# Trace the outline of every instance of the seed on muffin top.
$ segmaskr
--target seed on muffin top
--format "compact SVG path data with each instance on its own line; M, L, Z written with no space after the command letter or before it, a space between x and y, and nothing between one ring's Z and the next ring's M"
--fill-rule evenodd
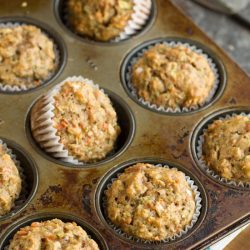
M209 125L207 130L204 134L204 142L202 147L203 155L205 161L208 167L214 170L218 174L223 177L229 180L236 180L246 182L250 182L250 117L243 115L237 115L226 119L220 120L216 120L211 124Z
M207 59L202 55L183 45L177 45L173 47L166 44L157 44L145 52L132 66L131 79L138 96L144 100L159 107L170 108L174 109L179 108L190 108L194 106L203 105L207 100L215 83L215 75Z
M20 25L13 27L0 27L0 83L4 85L13 86L17 86L22 88L27 87L35 87L41 84L50 77L51 74L54 73L57 67L54 45L53 41L44 34L38 27L31 25Z
M69 82L64 83L59 92L54 97L54 115L53 120L54 126L57 130L56 135L60 136L60 141L69 152L69 155L73 156L77 159L84 162L92 162L102 159L114 149L117 138L120 132L120 128L117 121L117 115L108 96L100 89L83 82Z
M68 20L70 25L76 32L80 34L96 40L103 41L108 41L118 36L125 28L128 22L131 18L133 11L133 0L68 0L67 4L68 10Z
M97 244L94 240L90 239L86 232L79 226L74 222L65 222L65 223L58 219L54 219L41 222L34 222L29 226L24 227L19 230L14 236L10 243L8 250L25 249L33 250L42 249L52 249L75 250L79 249L86 250L98 250L99 248Z
M108 217L115 225L120 227L125 232L130 235L146 240L154 240L159 241L176 235L182 231L192 220L195 209L195 195L185 178L184 173L175 169L170 169L145 163L138 163L130 167L126 168L124 172L115 180L105 193L107 200L107 213Z
M15 201L19 196L21 191L21 178L19 174L19 172L14 162L11 158L11 157L6 151L6 150L2 144L0 144L0 216L3 215L7 214L13 208Z

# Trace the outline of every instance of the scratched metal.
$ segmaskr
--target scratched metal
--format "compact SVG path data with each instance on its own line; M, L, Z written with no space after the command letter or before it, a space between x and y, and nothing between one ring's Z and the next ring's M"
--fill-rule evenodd
M207 199L206 213L204 213L203 221L186 237L173 243L155 247L159 249L200 249L223 237L232 231L246 223L250 218L250 194L248 190L232 188L214 181L199 169L192 157L191 139L197 125L207 116L222 109L238 109L249 110L250 88L250 79L224 52L168 0L157 0L155 17L147 29L137 36L117 44L90 43L77 38L65 29L57 19L54 8L55 2L46 0L27 1L27 7L22 7L22 1L18 0L7 1L0 0L0 17L28 17L46 24L58 33L66 45L67 55L67 60L64 68L60 75L47 85L27 93L11 95L0 93L0 138L5 138L16 143L28 154L38 171L38 187L28 204L20 211L0 222L0 231L4 233L6 228L15 221L44 212L62 212L75 216L92 225L104 238L110 249L131 249L138 250L144 247L123 240L105 226L99 217L95 205L95 195L99 181L110 169L126 161L147 157L164 160L181 166L191 172L200 182L204 188ZM53 161L40 152L36 145L30 141L26 126L30 107L39 96L67 77L74 75L80 75L92 79L102 87L112 91L128 104L134 115L136 125L134 138L126 150L111 160L98 165L85 168L75 168ZM203 44L218 57L225 67L227 78L225 89L219 98L211 105L199 111L183 115L169 115L153 112L140 106L129 97L121 84L120 73L122 63L128 53L143 42L162 37L175 37L191 39Z

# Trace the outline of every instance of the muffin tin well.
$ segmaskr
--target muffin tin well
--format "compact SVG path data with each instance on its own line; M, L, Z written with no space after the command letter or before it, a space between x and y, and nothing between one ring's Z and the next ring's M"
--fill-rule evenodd
M143 27L136 32L136 33L132 34L127 37L122 39L116 38L106 42L97 41L95 40L79 34L73 30L69 23L67 19L68 14L67 13L67 9L66 4L65 4L67 0L55 0L54 3L54 10L57 20L62 27L71 35L77 39L81 40L80 41L93 43L105 45L103 44L110 44L110 45L119 43L127 40L131 38L136 36L141 35L149 29L153 23L157 14L157 9L156 2L153 0L152 2L150 14L147 19L146 23L142 26ZM143 1L139 1L137 2L141 2Z
M55 80L60 74L64 68L67 58L67 51L66 46L59 34L52 28L49 25L32 18L15 16L13 17L0 17L0 27L3 26L3 27L23 25L25 24L29 25L33 25L41 29L43 33L47 35L54 43L54 48L56 56L56 64L57 66L55 72L54 72L40 85L36 87L30 88L26 90L1 90L0 88L0 92L8 94L12 94L25 93L33 91L43 87Z
M36 214L21 220L17 221L13 226L9 227L3 236L2 240L0 243L0 249L6 249L10 243L10 241L18 230L23 227L28 226L32 223L35 222L40 222L57 218L58 219L62 220L64 222L76 222L77 225L82 227L87 233L90 237L92 239L96 241L100 249L101 250L107 250L109 249L105 240L96 229L95 229L90 225L81 219L73 215L68 214L64 213L56 213L53 212L49 213L42 213Z
M22 187L21 192L19 198L15 201L14 206L9 213L6 214L2 216L0 216L0 222L10 218L11 217L16 214L21 212L30 202L34 197L38 186L38 173L36 165L28 154L23 148L14 142L1 137L1 141L11 150L11 153L20 164L19 168L20 175L22 179Z
M84 167L82 168L97 166L104 164L112 160L122 154L132 142L135 132L135 119L133 113L129 107L120 97L110 90L104 89L104 92L108 95L115 110L117 114L118 122L121 128L121 132L117 139L113 150L102 160L92 163L79 164L69 163L64 161L59 158L55 158L50 154L45 152L39 145L33 137L31 132L30 123L30 115L31 109L28 113L26 120L26 133L28 138L30 142L37 150L42 156L56 163L71 167ZM36 104L34 103L31 108Z
M147 109L164 114L170 114L177 115L195 112L202 110L208 107L218 100L222 94L226 84L227 78L225 69L223 64L219 58L210 50L205 46L196 41L184 38L170 37L160 38L147 41L141 44L135 48L131 50L124 60L121 69L121 80L124 88L128 95L138 104ZM133 64L138 58L142 56L145 51L157 44L166 44L170 46L182 45L190 48L194 51L203 55L207 57L210 62L210 66L212 67L215 74L217 76L215 86L212 94L210 98L202 106L190 108L190 109L185 108L173 110L162 107L157 107L156 105L148 103L138 96L131 82L131 68Z
M100 219L109 229L113 233L125 241L131 242L141 248L150 248L153 246L168 246L172 243L177 241L177 242L189 236L196 231L196 230L202 222L206 214L207 204L207 197L204 189L202 185L196 177L183 166L172 162L168 162L162 159L150 158L144 158L140 159L136 159L132 160L122 163L115 167L110 170L100 181L98 185L97 190L95 194L95 206L97 210L98 215ZM167 166L170 168L175 168L180 171L184 172L185 176L190 178L189 184L191 183L198 188L197 190L198 196L200 201L196 201L196 207L202 207L198 210L199 214L198 219L190 229L186 229L186 231L181 234L176 236L175 239L168 239L161 241L152 241L139 239L131 236L123 232L120 228L115 226L108 218L104 199L106 190L119 175L124 172L125 169L137 163L148 163L157 166Z
M175 7L171 0L153 0L153 8L149 22L143 30L134 36L121 42L98 42L80 37L66 27L62 19L62 0L46 1L27 1L27 6L22 6L19 0L1 1L0 23L13 22L30 23L39 27L55 41L58 46L60 54L60 66L57 73L48 81L35 89L24 92L8 94L0 91L0 135L21 162L28 179L29 195L21 208L0 219L0 250L7 244L20 225L39 219L54 217L51 212L64 212L59 218L71 220L66 214L74 214L74 220L81 225L81 220L91 226L89 232L97 230L105 242L98 241L103 249L112 249L137 250L145 248L154 249L202 249L247 223L250 219L250 209L249 188L232 186L213 178L200 167L196 152L197 140L204 128L215 118L234 112L249 112L250 104L250 78L220 48ZM178 168L191 178L198 187L202 200L202 209L198 221L185 235L173 241L154 245L125 238L115 232L107 223L101 203L103 193L110 179L126 167L138 161L153 163L160 163ZM52 157L39 147L32 137L30 129L30 110L39 97L70 76L80 76L93 80L108 94L118 115L118 120L122 130L115 153L103 160L93 164L79 165L68 164ZM211 101L196 110L175 113L149 108L139 102L131 94L126 81L126 74L131 61L135 56L146 48L158 42L178 42L191 44L202 50L210 58L217 68L219 77L219 85ZM87 228L83 222L83 228Z
M217 182L231 187L236 188L248 190L250 189L250 183L246 183L234 181L230 181L224 178L222 178L212 170L207 167L202 161L199 151L202 150L198 147L201 147L200 142L201 137L203 133L212 122L219 119L224 119L233 115L240 115L240 114L249 116L250 115L250 111L249 107L237 107L235 108L220 110L204 118L197 126L192 136L191 143L192 154L193 158L196 163L196 164L202 171L204 173L211 178Z

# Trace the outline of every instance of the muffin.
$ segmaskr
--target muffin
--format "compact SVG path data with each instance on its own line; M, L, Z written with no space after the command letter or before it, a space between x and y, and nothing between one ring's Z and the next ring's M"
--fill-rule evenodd
M50 77L51 74L55 72L57 65L54 45L52 40L45 35L39 28L32 25L18 25L20 26L8 27L0 27L0 83L4 86L8 86L12 87L16 86L22 89L32 88L41 84Z
M1 144L0 145L0 216L4 215L11 211L14 205L15 200L19 197L21 190L21 178L19 174L19 172L15 163L11 158L5 147Z
M229 180L234 180L246 182L250 182L250 117L243 115L239 115L221 120L216 120L208 126L208 128L204 134L204 142L202 146L203 157L205 162L207 166L213 170L220 176Z
M108 41L118 36L124 30L132 16L133 12L133 0L68 0L67 4L67 8L68 20L69 24L75 32L81 35L86 36L93 39L101 41Z
M105 192L107 200L106 208L108 217L114 224L122 229L125 233L141 239L158 241L173 237L184 230L191 222L195 211L195 195L185 178L185 174L175 169L170 169L149 164L143 163L138 163L126 169L123 173L119 176Z
M204 104L207 100L215 84L215 75L207 59L202 55L183 45L177 45L173 47L166 44L157 44L150 48L141 56L137 60L132 66L131 73L131 79L132 85L136 91L138 96L150 104L154 104L158 107L170 108L174 109L179 108L189 108Z
M120 132L120 128L117 121L117 116L109 98L105 93L96 86L86 83L86 81L66 81L62 85L54 89L50 94L52 98L48 105L42 97L34 107L31 114L31 127L34 138L50 153L53 148L53 142L59 138L59 145L62 145L63 149L67 151L69 156L73 156L73 158L85 163L95 162L104 158L114 149L117 138ZM44 119L47 120L46 113L50 107L52 124L44 125ZM57 157L61 151L55 150L55 157Z
M34 222L29 226L24 227L19 230L14 236L10 243L8 250L14 250L21 249L25 250L50 249L79 250L77 249L88 250L98 250L99 248L97 244L94 240L90 239L86 232L79 226L74 222L67 222L65 223L58 219L54 219L41 222Z

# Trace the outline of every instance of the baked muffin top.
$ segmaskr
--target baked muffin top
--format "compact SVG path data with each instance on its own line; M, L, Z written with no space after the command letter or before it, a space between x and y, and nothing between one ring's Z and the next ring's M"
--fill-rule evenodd
M216 120L211 124L209 125L207 130L204 134L204 142L202 147L203 155L205 161L207 166L215 171L220 176L230 180L236 180L246 182L250 182L250 117L242 115L238 115L222 120Z
M15 27L0 27L0 82L4 85L24 87L35 87L39 85L49 78L50 75L55 71L57 67L53 41L44 34L39 28L32 25L20 25Z
M18 198L21 191L21 179L17 168L14 162L6 151L2 144L0 144L0 216L6 214L11 210L14 205L15 200Z
M77 159L84 162L92 162L104 158L108 153L114 149L114 145L120 132L120 128L117 122L117 116L108 96L103 91L84 82L65 82L58 93L54 95L54 109L53 111L54 115L53 120L54 126L57 130L56 135L60 136L60 141L69 152L69 155L73 156Z
M58 219L55 219L42 222L34 222L29 226L24 227L19 230L14 236L10 243L8 250L25 249L32 250L43 249L47 249L80 250L78 249L87 250L98 250L99 248L97 244L94 240L90 239L86 232L79 226L74 222L67 222L65 223Z
M125 232L136 237L146 240L163 240L169 237L172 237L182 231L191 222L195 209L195 195L187 182L183 173L175 169L171 169L160 167L145 163L138 163L130 167L126 168L124 172L115 180L105 193L107 200L107 214L109 218L113 223L121 228Z
M133 0L68 0L67 4L68 10L68 20L71 27L78 33L85 36L101 41L108 41L118 36L125 28L128 22L131 18L133 11Z
M215 76L213 71L206 58L202 55L182 45L176 45L174 48L166 44L157 44L145 52L132 66L131 79L138 96L151 104L155 104L159 107L161 106L165 108L189 108L193 106L202 105L207 99L215 83Z

